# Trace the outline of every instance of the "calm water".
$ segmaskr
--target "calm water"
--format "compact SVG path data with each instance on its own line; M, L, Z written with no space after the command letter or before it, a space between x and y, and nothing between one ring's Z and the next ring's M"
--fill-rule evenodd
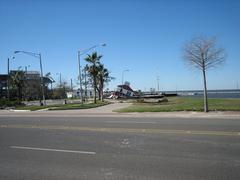
M211 98L240 98L240 89L236 89L234 90L209 90L208 93L208 97ZM197 90L195 91L177 91L177 94L180 96L198 97L203 97L203 91ZM176 91L171 91L171 93L176 93Z

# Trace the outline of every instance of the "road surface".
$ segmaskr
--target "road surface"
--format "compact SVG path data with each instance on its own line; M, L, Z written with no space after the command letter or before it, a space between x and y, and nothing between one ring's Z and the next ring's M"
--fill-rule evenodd
M117 117L50 117L0 116L0 179L7 180L23 179L36 180L50 179L51 180L116 180L157 180L161 179L166 180L193 180L203 179L206 180L240 180L240 119L228 118L177 118Z

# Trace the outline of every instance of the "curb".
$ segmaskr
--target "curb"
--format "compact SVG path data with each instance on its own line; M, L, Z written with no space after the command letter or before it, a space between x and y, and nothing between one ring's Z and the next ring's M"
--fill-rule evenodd
M45 108L45 109L36 110L36 112L47 111L49 110L49 108Z
M8 111L15 112L30 112L30 110L17 110L11 109Z

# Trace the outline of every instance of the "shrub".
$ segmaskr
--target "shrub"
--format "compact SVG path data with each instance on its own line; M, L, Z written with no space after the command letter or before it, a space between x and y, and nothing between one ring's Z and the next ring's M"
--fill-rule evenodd
M18 100L13 100L1 99L0 102L0 108L2 109L8 107L15 107L16 106L23 105L23 104L20 100L16 99Z

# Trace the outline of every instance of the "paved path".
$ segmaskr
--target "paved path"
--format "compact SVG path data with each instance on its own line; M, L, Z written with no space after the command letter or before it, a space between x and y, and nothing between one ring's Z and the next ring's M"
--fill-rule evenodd
M0 117L3 116L47 116L55 116L59 117L70 116L116 116L127 115L122 113L113 112L113 110L119 109L127 107L131 105L131 103L121 103L115 102L117 103L114 103L99 107L95 108L86 109L66 110L55 110L51 111L45 110L34 111L24 110L0 110Z
M113 103L111 104L95 108L87 109L83 109L78 111L81 113L81 112L84 113L93 113L102 114L111 113L116 114L116 113L112 111L118 109L119 109L127 107L131 105L131 103Z

